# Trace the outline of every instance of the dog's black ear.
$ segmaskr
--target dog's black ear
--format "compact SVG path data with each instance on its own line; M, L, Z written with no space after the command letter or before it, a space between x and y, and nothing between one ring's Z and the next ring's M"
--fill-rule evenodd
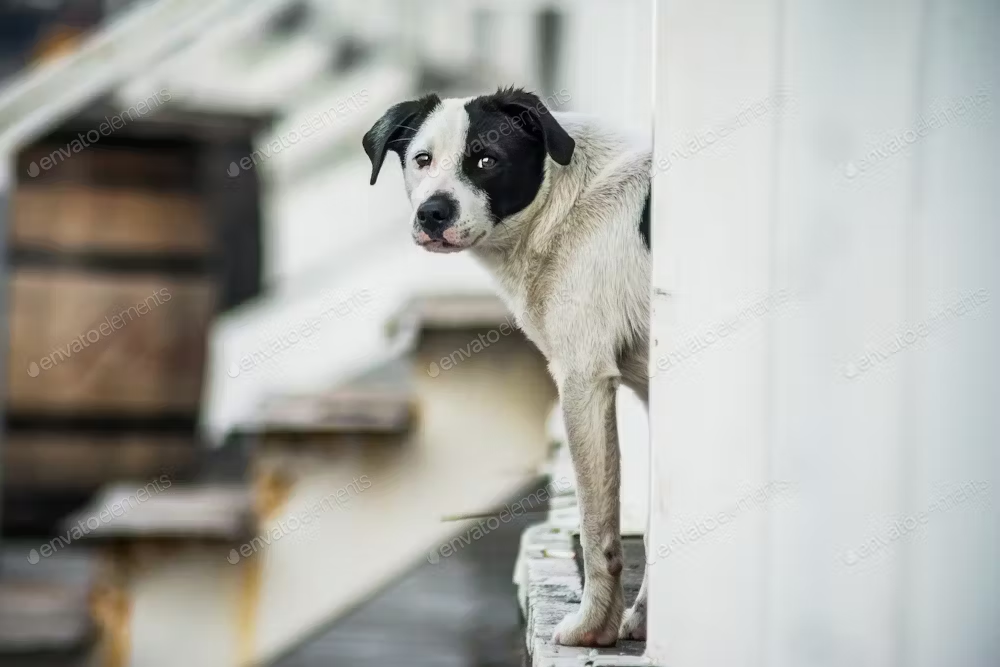
M499 104L505 112L522 121L542 139L547 153L558 164L565 166L570 163L575 147L575 141L557 121L541 99L535 94L519 89L498 90L497 96Z
M402 157L410 141L428 115L441 102L437 95L432 94L419 99L403 102L392 106L372 127L363 137L362 145L372 164L371 185L375 184L388 150L392 150Z

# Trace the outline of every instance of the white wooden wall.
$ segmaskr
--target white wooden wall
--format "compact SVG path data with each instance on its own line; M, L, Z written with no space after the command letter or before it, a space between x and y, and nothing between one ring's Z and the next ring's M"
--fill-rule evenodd
M988 0L747 2L738 0L658 1L656 9L655 160L670 158L669 168L654 177L654 336L652 396L653 478L649 655L661 665L803 667L813 665L984 667L1000 664L1000 410L1000 310L1000 159L1000 4Z

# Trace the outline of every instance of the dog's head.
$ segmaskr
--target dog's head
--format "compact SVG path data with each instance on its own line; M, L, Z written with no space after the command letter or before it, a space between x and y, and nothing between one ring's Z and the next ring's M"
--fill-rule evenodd
M546 156L561 165L569 165L576 144L537 96L518 89L508 89L477 98L439 100L436 94L392 106L363 137L363 146L372 163L371 185L375 183L388 150L396 152L400 158L407 192L413 207L412 234L416 243L434 252L456 252L487 241L497 225L527 207L534 200L546 176Z

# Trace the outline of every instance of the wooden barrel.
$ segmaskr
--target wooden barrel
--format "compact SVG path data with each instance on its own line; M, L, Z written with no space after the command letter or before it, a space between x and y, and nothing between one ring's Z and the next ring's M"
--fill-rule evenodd
M5 495L21 497L49 493L88 493L107 483L128 479L142 480L181 473L195 458L195 428L202 388L208 327L217 309L218 282L215 239L198 173L201 163L197 146L180 142L97 144L75 153L69 135L39 143L21 154L8 234L10 270L9 295L9 353L7 367L7 436L4 451Z

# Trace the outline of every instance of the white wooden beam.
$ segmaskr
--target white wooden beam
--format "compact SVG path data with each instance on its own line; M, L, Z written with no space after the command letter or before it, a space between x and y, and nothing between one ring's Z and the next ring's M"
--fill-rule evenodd
M719 527L719 515L768 486L771 474L768 464L768 324L765 318L754 319L720 342L719 327L776 290L770 269L774 187L779 3L720 0L706 3L657 2L656 31L653 212L653 340L650 360L653 495L651 531L647 542L650 582L648 655L657 663L706 667L764 666L764 591L760 580L766 551L766 513L751 508L740 511L737 519ZM690 338L712 338L716 340L680 365L670 362L674 353L686 351ZM766 106L767 111L755 117L755 105Z

